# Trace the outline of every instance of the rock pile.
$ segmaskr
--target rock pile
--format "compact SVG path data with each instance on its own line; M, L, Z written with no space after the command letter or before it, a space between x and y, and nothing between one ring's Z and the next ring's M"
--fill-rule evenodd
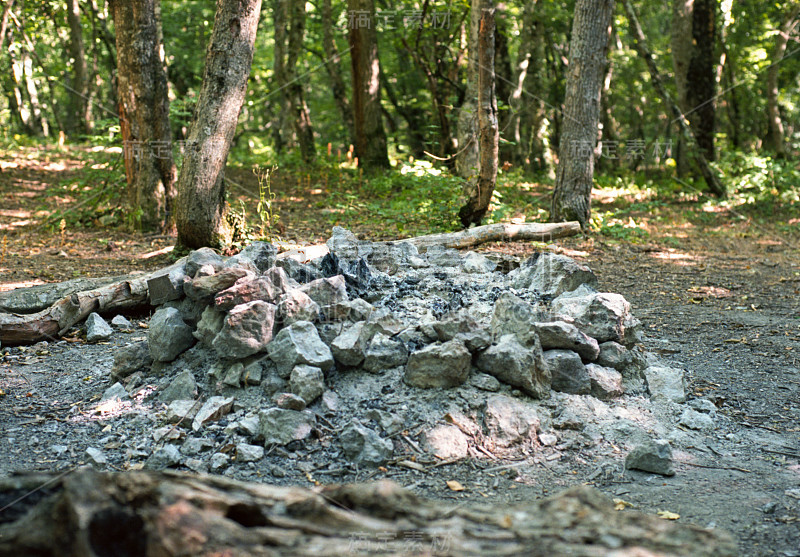
M422 254L409 242L375 243L360 241L349 231L336 227L325 256L306 262L301 255L286 256L267 243L253 243L237 255L226 259L207 249L197 250L148 282L150 300L157 308L150 321L146 339L117 350L111 376L117 394L136 391L160 377L155 399L161 402L171 437L183 445L168 444L150 455L147 466L157 468L182 463L193 469L221 471L234 460L249 463L263 458L265 446L295 450L319 437L322 430L334 434L344 458L361 465L378 466L394 456L393 440L419 413L414 403L439 398L449 426L422 419L421 445L445 459L471 455L468 438L492 439L494 448L555 443L554 434L540 431L540 417L533 402L547 400L555 392L611 401L626 394L646 394L677 401L683 396L682 371L651 365L639 344L639 323L622 295L597 291L597 279L589 268L561 255L544 252L500 270L496 261L477 253L432 247ZM461 396L476 415L468 416L449 409L454 396ZM219 435L231 441L227 451L213 451Z

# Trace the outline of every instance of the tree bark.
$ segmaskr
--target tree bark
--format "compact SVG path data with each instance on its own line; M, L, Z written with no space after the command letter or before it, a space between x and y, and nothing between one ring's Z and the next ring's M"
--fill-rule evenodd
M334 21L331 0L322 0L321 10L322 26L322 40L324 63L331 85L331 93L342 117L342 121L347 133L349 143L355 145L355 141L353 129L353 114L344 80L341 71L341 58L338 54L339 50L334 38L333 29Z
M273 76L276 101L275 115L270 125L272 130L273 143L276 154L281 154L286 147L291 143L291 131L287 129L287 115L290 111L289 96L286 86L288 82L286 58L286 53L288 48L287 39L288 35L287 30L290 17L288 7L287 0L272 0L273 28L274 32L273 67Z
M479 160L477 179L469 179L465 182L464 191L467 201L458 212L462 225L466 228L473 224L479 225L487 212L495 186L498 166L499 138L498 112L495 92L494 51L495 30L494 25L494 8L492 0L481 0L481 16L478 37L478 98Z
M254 45L262 0L218 0L214 26L207 53L203 82L188 140L192 153L184 161L178 184L178 195L176 213L179 246L192 249L203 247L223 247L231 242L231 231L225 219L225 189L223 180L225 165L245 95L254 52Z
M782 123L778 101L779 91L779 77L780 63L784 56L789 39L798 22L797 18L800 13L800 2L790 7L778 31L774 48L771 59L772 62L767 72L767 100L769 137L772 149L778 158L786 157L786 151L784 139L784 128Z
M706 159L710 161L715 160L714 134L715 129L716 61L715 51L716 41L716 0L694 0L694 8L692 14L692 53L687 72L687 91L686 95L687 111L683 113L691 120L697 143Z
M563 116L563 129L560 139L558 168L551 210L551 221L577 220L585 230L589 225L594 165L594 151L597 141L601 90L606 61L606 48L615 0L577 0L574 14Z
M111 0L110 4L115 26L118 61L118 105L121 133L124 145L126 176L128 187L127 201L133 222L144 230L172 231L173 226L173 206L175 197L176 167L173 161L166 71L162 57L163 47L160 36L157 0L142 0L134 3L123 0Z
M307 164L315 159L315 147L313 129L310 116L310 112L306 103L303 86L297 75L297 63L303 48L303 42L305 31L306 10L304 1L291 0L288 40L287 63L286 72L288 80L287 85L290 102L290 111L302 158Z
M89 132L92 126L91 105L88 101L89 90L88 85L88 73L82 33L81 18L78 0L67 0L67 19L69 27L69 50L72 61L72 69L70 99L70 111L68 119L68 130L74 133L84 134Z
M474 180L477 175L479 166L478 89L479 45L479 30L481 15L482 0L473 0L470 5L468 37L467 46L468 54L466 88L464 100L460 108L457 124L457 130L458 150L455 161L455 169L458 176L468 180Z
M14 0L8 0L5 4L3 8L2 16L0 18L0 52L2 52L5 40L6 33L8 28L8 24L9 16L13 7Z
M695 146L691 153L710 191L718 197L724 197L726 193L715 172L710 166L701 149L696 148L696 141L693 131L679 107L667 91L663 84L663 80L656 66L635 12L630 0L622 0L631 28L634 48L647 65L651 78L651 82L659 95L670 109L679 125L683 136L690 146Z
M41 474L0 480L0 501L17 501L7 510L0 528L0 556L49 555L66 557L147 555L152 556L304 556L339 557L345 555L451 555L468 556L501 555L552 556L643 555L711 557L731 557L738 554L736 543L730 534L633 512L615 512L613 501L594 488L579 485L550 497L513 506L466 505L424 499L390 481L309 488L243 482L219 476L166 472L130 472L102 473L85 466L67 474Z
M689 110L687 99L687 76L692 54L692 16L694 0L673 0L670 44L672 55L673 70L676 89L676 101L681 111L685 113ZM675 149L675 157L678 175L685 176L688 171L688 161L685 142L681 133L678 138Z
M352 84L355 144L355 153L359 160L359 166L368 171L390 167L386 136L383 125L380 102L380 76L374 0L348 0L348 8L351 19L349 26L349 42L351 49ZM359 14L366 14L364 20L358 18Z

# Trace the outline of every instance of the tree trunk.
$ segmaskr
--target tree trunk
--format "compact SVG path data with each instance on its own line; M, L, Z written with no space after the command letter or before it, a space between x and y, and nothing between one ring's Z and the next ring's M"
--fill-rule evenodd
M69 28L69 50L72 61L72 69L70 99L70 109L67 121L68 132L87 134L91 129L91 106L88 100L88 73L82 33L79 4L78 0L67 0L67 17Z
M577 0L574 14L563 116L563 129L560 139L558 169L551 211L551 221L577 220L585 230L589 225L594 163L594 151L597 140L600 106L600 98L606 61L606 48L615 0Z
M334 20L332 11L331 0L322 0L321 10L323 38L322 36L323 55L325 62L325 66L331 85L331 92L342 117L342 122L347 132L349 143L354 145L355 141L353 129L353 114L346 88L341 72L341 58L338 54L338 48L335 41L333 32Z
M376 169L390 167L387 146L387 141L383 125L380 102L380 76L374 0L348 0L349 13L356 16L350 21L349 38L351 53L353 108L354 117L355 153L359 160L359 165L368 171ZM366 14L363 21L356 14Z
M305 2L296 0L292 0L290 11L286 73L288 79L287 86L290 103L290 113L303 160L307 163L313 162L315 155L314 135L310 117L310 113L305 101L303 85L297 76L297 63L303 48L306 15Z
M690 109L687 102L687 76L692 54L692 15L694 0L673 0L670 44L671 48L674 77L676 89L676 101L681 111L685 113ZM680 134L675 149L675 157L678 175L684 177L688 171L688 162L685 142Z
M188 141L192 153L184 161L178 184L176 215L178 231L178 245L185 248L219 247L229 244L232 233L225 219L225 189L223 179L225 165L245 95L254 51L254 44L262 0L218 0L214 26L207 53L203 80Z
M786 155L784 140L784 129L780 114L778 102L779 90L778 78L779 78L780 63L784 56L790 36L798 22L797 18L800 13L800 2L791 6L778 31L770 65L767 72L767 97L769 136L771 146L777 157L782 158Z
M463 102L460 109L457 126L458 151L455 164L456 174L468 180L474 180L478 173L479 159L478 120L478 82L479 32L482 0L473 0L470 7L468 38L468 56L466 90Z
M495 91L494 53L494 8L492 0L480 0L481 16L478 35L478 105L479 149L479 167L476 179L468 179L465 183L464 192L467 199L466 203L459 211L459 217L464 228L474 224L479 225L487 212L495 185L498 166L499 127Z
M0 52L3 52L3 48L5 40L6 33L8 28L8 23L9 17L15 0L8 0L5 4L3 8L2 16L0 18Z
M710 166L701 149L697 148L696 141L693 131L681 110L669 94L663 84L663 80L656 66L635 12L630 0L622 0L629 21L634 41L633 45L640 57L644 59L651 76L651 82L659 95L672 112L675 120L679 124L683 137L690 147L695 147L692 152L693 157L710 191L718 197L724 197L726 193L715 172Z
M98 472L87 466L68 473L14 476L0 480L0 501L13 501L0 526L0 556L192 556L303 556L338 557L346 555L457 555L461 556L510 555L537 557L561 555L645 555L711 557L730 557L739 553L731 534L640 513L615 511L613 500L590 486L576 486L550 497L515 505L472 505L423 499L392 481L326 486L314 489L239 481L219 476L166 472Z
M716 62L715 50L716 42L716 0L694 0L694 7L692 15L692 53L687 73L687 110L684 114L691 120L697 143L707 160L711 161L715 160L714 134L715 128Z
M163 43L159 41L160 36L157 0L142 0L134 3L123 0L111 0L111 6L115 27L118 58L118 105L121 133L124 145L129 210L134 224L145 230L159 229L168 233L173 227L173 206L175 195L176 169L172 154L167 77L162 57Z
M275 115L270 125L272 130L273 143L276 154L281 154L286 146L291 143L290 132L287 128L287 115L290 111L289 94L286 87L288 82L286 60L289 14L287 0L272 0L272 7L274 38L273 63L273 88L276 98L274 111Z

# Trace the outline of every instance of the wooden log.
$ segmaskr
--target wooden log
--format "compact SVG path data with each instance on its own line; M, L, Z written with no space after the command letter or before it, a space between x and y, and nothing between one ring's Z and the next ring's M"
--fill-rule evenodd
M25 555L82 556L92 555L231 556L453 555L462 556L508 555L549 556L657 555L662 556L728 557L739 553L730 534L632 512L615 512L612 500L591 487L578 486L546 499L516 505L478 506L470 503L425 500L389 481L310 489L241 482L217 476L199 476L175 472L132 472L104 473L83 467L59 478L55 474L0 480L0 500L14 503L0 508L0 557ZM38 488L32 497L18 499Z
M420 252L425 252L429 247L436 246L460 249L471 247L484 243L496 241L548 241L553 239L576 235L581 232L580 224L576 221L557 223L544 223L510 224L500 223L475 227L452 233L435 234L406 239L400 241L414 244Z

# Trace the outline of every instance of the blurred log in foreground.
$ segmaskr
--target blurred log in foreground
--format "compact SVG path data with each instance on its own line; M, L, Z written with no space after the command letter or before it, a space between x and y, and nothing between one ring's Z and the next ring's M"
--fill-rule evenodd
M229 556L455 555L600 556L733 556L738 551L729 534L636 513L615 511L612 501L592 487L579 486L552 497L518 506L482 506L425 500L389 481L311 489L242 482L214 476L197 476L174 472L136 472L102 473L85 467L62 476L56 474L14 477L0 480L0 556L118 557Z

